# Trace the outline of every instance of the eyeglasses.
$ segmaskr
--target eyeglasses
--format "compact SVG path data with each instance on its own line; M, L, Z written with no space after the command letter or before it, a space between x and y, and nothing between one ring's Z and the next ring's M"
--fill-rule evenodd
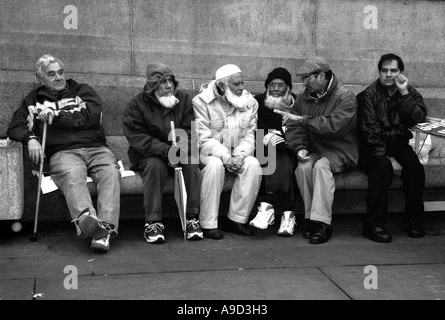
M313 77L318 75L320 73L314 73L310 75L304 75L300 76L300 77L303 83L304 82L307 80L308 80Z
M269 89L272 89L277 88L281 90L285 88L286 88L287 85L284 83L270 83L268 86Z

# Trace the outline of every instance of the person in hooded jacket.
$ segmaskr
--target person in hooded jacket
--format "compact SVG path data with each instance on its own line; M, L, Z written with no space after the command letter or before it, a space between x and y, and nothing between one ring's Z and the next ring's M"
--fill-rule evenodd
M128 152L129 158L132 164L131 170L140 171L143 182L143 202L145 214L144 237L148 243L156 244L165 243L164 226L162 219L162 211L163 191L166 180L169 175L174 175L174 165L180 165L183 172L187 195L186 216L187 216L186 231L188 240L201 240L203 236L199 220L201 179L199 165L192 163L191 154L191 126L194 119L194 114L190 95L178 88L178 82L170 67L160 63L156 62L146 65L146 83L142 91L130 100L124 112L123 119L124 133L130 145ZM175 130L177 136L185 135L179 141L176 147L168 138L171 131L171 121L173 121Z
M29 158L36 164L45 159L48 161L52 180L63 193L70 213L80 238L92 237L91 248L107 252L110 248L110 239L117 236L120 210L120 174L117 158L107 146L102 122L102 110L101 99L89 85L78 83L72 79L66 80L64 66L60 60L50 55L44 55L36 62L36 78L43 84L30 92L24 99L14 114L8 130L8 136L12 139L22 142L28 150ZM97 188L97 212L93 205L87 185L87 176L91 176ZM42 147L43 128L46 121L47 131L45 151Z
M291 150L295 151L298 161L298 165L295 174L304 205L307 222L303 235L312 244L321 244L330 240L332 233L332 206L334 198L335 184L333 173L341 172L354 169L358 165L359 153L357 118L357 103L355 95L340 85L338 80L327 61L321 57L307 59L297 72L306 88L297 98L292 114L279 111L283 116L283 121L288 123L286 134L287 141Z

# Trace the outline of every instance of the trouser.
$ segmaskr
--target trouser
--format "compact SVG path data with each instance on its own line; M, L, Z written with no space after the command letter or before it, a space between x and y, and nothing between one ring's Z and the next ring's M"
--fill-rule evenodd
M364 224L369 227L385 226L385 217L388 211L388 190L393 178L393 170L391 162L387 156L364 156L360 163L361 167L368 177L368 192L366 200L367 211L364 218ZM393 156L402 167L401 176L403 187L404 198L406 202L405 209L405 215L407 223L423 224L424 214L424 206L423 197L425 182L425 173L424 168L411 146L405 145L393 150Z
M294 168L295 166L290 153L286 152L276 154L276 170L270 175L263 175L263 189L264 193L263 195L264 201L273 205L275 209L279 209L283 211L295 210L297 188L294 173Z
M306 162L299 162L295 172L297 182L304 205L305 211L305 218L308 219L325 223L330 225L332 220L332 206L334 198L335 186L335 181L330 166L329 160L325 157L320 158L314 154L310 154L310 159Z
M260 187L262 176L262 170L258 161L255 157L249 156L244 159L240 175L237 174L231 193L228 218L233 221L244 224L247 223L250 213L254 205ZM220 197L223 190L226 171L220 158L211 156L207 156L202 159L204 168L201 171L202 178L200 222L202 227L208 229L213 229L218 227L218 220L220 201Z
M150 157L141 160L137 167L140 171L143 182L143 197L145 216L145 221L162 221L162 209L163 191L166 179L169 175L174 176L174 169L166 164L166 162L159 158L155 157ZM181 164L187 195L186 213L189 217L194 215L198 216L200 208L200 189L201 183L200 170L198 165L188 164Z
M120 208L120 174L117 159L110 149L106 147L99 147L97 148L83 148L60 151L53 155L50 160L50 166L51 176L55 184L63 192L72 220L77 219L79 215L84 209L89 208L91 214L96 216L104 223L108 224L111 229L112 235L116 235L118 231ZM87 185L87 176L91 177L97 188L97 213L94 207L92 201Z

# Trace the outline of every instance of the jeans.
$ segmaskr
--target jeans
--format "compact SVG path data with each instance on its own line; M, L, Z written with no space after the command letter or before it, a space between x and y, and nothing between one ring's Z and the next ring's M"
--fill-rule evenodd
M391 162L387 156L363 156L360 163L361 168L368 175L368 193L366 201L367 208L367 212L364 218L364 225L370 227L385 226L385 216L388 210L388 188L392 184L393 174L393 170ZM425 182L425 173L424 168L411 146L407 145L403 145L393 151L393 156L402 167L401 177L403 185L403 192L406 203L405 212L407 222L422 225L424 217L424 206L423 197Z
M117 159L110 149L106 147L99 147L97 148L83 148L60 151L53 155L50 160L50 168L51 176L55 184L64 194L70 214L73 220L78 218L79 215L84 209L89 208L91 214L96 216L104 223L110 226L112 235L117 235L119 222L120 208L120 174ZM94 207L92 201L86 182L87 176L90 176L96 185L98 194L97 199L97 213Z

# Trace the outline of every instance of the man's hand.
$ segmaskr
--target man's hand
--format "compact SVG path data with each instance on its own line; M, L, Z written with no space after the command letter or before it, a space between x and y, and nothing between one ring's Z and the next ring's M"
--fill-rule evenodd
M55 114L53 110L50 108L46 108L40 112L37 117L39 119L50 124L52 124L53 119Z
M408 79L402 74L400 74L395 77L395 83L401 95L405 95L408 94L408 89L407 91L408 83Z
M236 174L240 173L241 168L243 163L244 157L245 156L239 155L238 155L234 157L233 156L229 159L229 163L224 164L224 167L230 172Z
M302 149L298 151L297 156L298 161L302 162L306 162L311 158L308 155L308 150L304 149Z
M40 160L43 161L44 157L44 155L42 147L40 143L37 139L30 139L28 142L28 151L30 160L35 164L39 164Z
M390 159L392 166L394 175L400 177L401 177L402 167L397 161L395 158L391 157L388 158Z
M303 117L298 115L287 112L284 112L280 110L274 109L274 112L280 114L282 117L282 125L284 126L288 120L294 121L297 122L302 122L303 118Z

